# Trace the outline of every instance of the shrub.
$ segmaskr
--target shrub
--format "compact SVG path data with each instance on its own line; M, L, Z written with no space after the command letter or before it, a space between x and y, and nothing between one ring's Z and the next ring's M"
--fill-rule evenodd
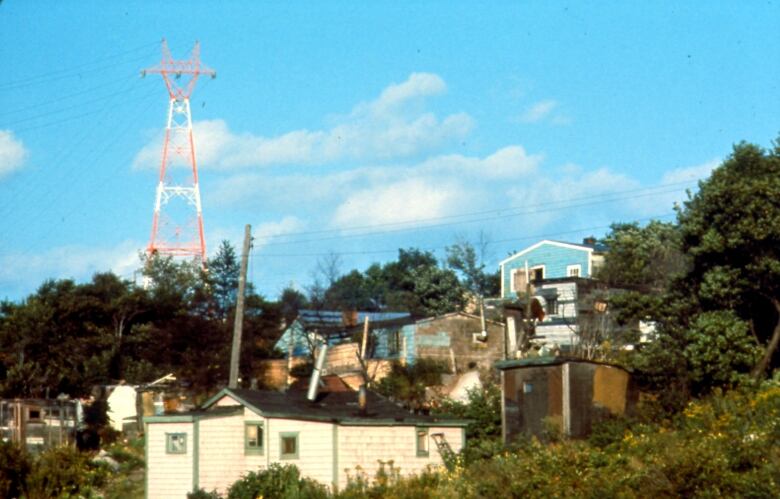
M220 499L221 497L215 490L208 492L203 489L198 489L197 491L191 492L187 494L187 499Z
M0 442L0 497L4 497L11 498L20 496L29 473L31 469L31 463L27 454L19 447L9 442Z
M228 499L254 499L261 496L270 498L289 499L310 498L315 499L328 497L328 491L326 487L309 478L302 478L297 467L293 465L281 465L274 463L267 469L256 472L251 472L233 484L228 491Z
M89 454L85 454L70 446L61 446L44 451L34 460L31 472L27 477L26 490L28 499L40 499L56 497L84 496L88 497L94 494L96 490L104 486L110 473L109 469L102 465L91 463Z

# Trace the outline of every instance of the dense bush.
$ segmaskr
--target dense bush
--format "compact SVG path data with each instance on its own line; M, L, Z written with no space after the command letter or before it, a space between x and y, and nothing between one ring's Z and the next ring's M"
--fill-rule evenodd
M416 475L404 477L392 462L384 462L376 476L370 477L358 469L350 473L348 487L334 493L322 486L301 477L296 467L274 465L268 470L249 474L231 487L228 498L281 497L331 497L335 499L382 498L442 498L607 497L775 497L780 484L780 380L779 376L757 388L742 388L724 392L717 391L705 399L692 401L676 416L652 422L646 418L607 420L596 426L588 441L574 441L563 438L553 443L544 443L532 437L519 441L509 449L492 437L473 439L465 451L457 456L451 468L430 468ZM202 491L192 499L211 499L219 496Z
M228 492L228 499L254 499L258 497L285 499L312 498L311 499L328 497L328 491L326 487L308 478L302 478L296 466L288 465L283 466L273 462L268 469L249 473L231 486Z
M17 446L9 442L0 442L0 497L12 498L20 496L29 473L31 469L31 463L28 455Z
M70 446L63 446L46 450L33 460L31 472L27 477L25 485L25 497L29 499L44 499L60 497L92 497L97 495L97 491L107 484L110 471L105 465L91 461L91 456Z
M447 364L429 359L418 359L413 365L403 365L397 362L392 365L390 373L380 381L375 387L378 392L401 402L408 407L414 410L422 409L427 406L426 395L426 387L441 385L442 375L448 371Z

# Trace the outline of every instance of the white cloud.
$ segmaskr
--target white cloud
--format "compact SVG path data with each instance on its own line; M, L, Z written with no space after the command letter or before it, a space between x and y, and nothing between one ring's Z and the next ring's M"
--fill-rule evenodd
M332 127L321 130L296 130L274 137L266 137L245 133L234 133L223 120L198 121L192 125L199 165L206 168L227 169L274 165L307 164L325 164L340 161L382 161L410 157L429 152L451 141L465 137L473 127L473 119L467 113L454 113L441 118L431 112L424 112L412 103L423 104L426 98L443 93L447 89L444 81L438 75L426 73L413 73L405 82L388 85L375 100L356 105L349 114L336 118ZM134 168L157 167L162 143L159 138L142 148L133 161Z
M381 185L361 190L351 194L336 208L333 219L334 226L344 228L374 224L393 223L444 216L458 206L459 190L458 186L430 182L420 179L409 179L386 185Z
M383 115L406 102L413 99L442 94L446 91L446 83L437 75L429 73L412 73L406 81L399 84L392 84L385 88L378 98L369 105L375 114Z
M417 179L429 185L441 184L443 178L452 183L470 184L469 192L496 180L521 179L536 172L543 159L541 154L528 154L521 145L505 147L485 157L468 156L457 154L435 156L415 164L393 164L381 166L355 168L350 170L327 173L319 171L308 174L290 174L266 175L243 173L221 180L209 197L209 203L219 205L232 205L252 203L269 203L280 209L292 209L305 206L320 206L342 202L345 194L357 192L363 189L379 189L383 186L396 183L401 179Z
M523 123L537 123L546 120L555 125L567 125L571 123L571 118L557 111L560 107L558 102L551 99L536 102L532 105L519 116L518 120Z
M28 152L21 141L14 136L13 132L6 130L0 130L0 178L13 172L19 169L23 166L25 160L28 155Z
M294 216L285 216L278 220L252 224L251 232L253 239L253 249L257 250L267 244L269 238L270 238L300 231L305 229L306 225L304 221ZM239 256L243 245L244 231L243 227L236 226L226 227L213 227L206 230L209 257L213 257L220 246L222 241L228 241L236 250Z
M503 147L485 158L472 157L456 154L432 158L426 161L420 166L421 170L431 173L461 176L468 175L484 179L492 179L522 177L535 172L543 160L543 155L539 154L528 155L523 147L519 145Z
M544 100L534 104L521 115L520 120L527 123L534 123L540 121L549 115L559 104L553 100Z
M508 203L514 206L526 206L528 214L522 218L525 230L540 230L554 222L565 222L569 225L585 227L598 225L606 220L615 212L616 203L605 203L599 202L619 197L621 205L626 208L626 200L620 193L639 188L639 182L625 175L603 168L588 171L567 163L558 170L549 170L540 175L531 176L528 181L509 188L506 192Z
M94 273L111 271L124 279L133 279L135 271L140 269L139 251L143 248L143 244L128 240L111 247L100 247L73 245L55 247L38 254L20 253L3 255L0 259L0 281L11 283L20 289L31 282L40 284L46 279L66 279L71 278L81 282L89 280Z
M662 184L669 184L706 179L714 169L720 165L721 161L720 159L713 159L709 161L698 165L679 168L667 171L664 174L661 181Z
M298 232L304 229L306 225L302 220L294 216L284 216L281 220L263 223L258 225L254 231L255 243L255 249L262 247L268 242L268 238Z

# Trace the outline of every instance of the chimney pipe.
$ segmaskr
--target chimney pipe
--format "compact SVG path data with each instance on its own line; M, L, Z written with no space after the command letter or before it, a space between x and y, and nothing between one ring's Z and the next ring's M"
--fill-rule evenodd
M327 353L328 345L324 341L319 350L315 365L311 377L307 395L308 400L313 401L316 399L321 373Z

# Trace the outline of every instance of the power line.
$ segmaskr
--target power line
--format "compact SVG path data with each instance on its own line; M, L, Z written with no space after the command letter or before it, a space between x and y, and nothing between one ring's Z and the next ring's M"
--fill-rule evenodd
M258 236L257 240L267 240L297 236L334 233L378 228L385 227L394 227L415 224L410 230L418 228L421 223L455 219L497 213L506 216L515 216L504 212L512 212L518 210L526 210L523 212L514 214L532 214L540 212L535 210L528 211L528 208L545 207L547 211L552 210L555 205L562 205L559 209L569 208L568 203L575 201L583 201L595 199L603 199L607 197L621 196L626 194L647 192L644 196L655 194L664 194L680 187L694 183L697 179L683 181L620 191L616 191L612 193L570 198L563 200L520 206L513 206L481 211L469 212L439 217L425 218L352 227L347 229L323 229L311 231L304 231L264 236ZM604 202L611 202L611 199ZM476 221L483 221L483 218ZM620 198L614 200L624 200Z
M526 209L519 207L491 210L487 212L477 212L470 214L456 215L462 217L474 215L481 215L485 213L498 213L492 216L475 218L457 221L432 224L425 224L407 227L350 234L342 234L325 237L283 241L275 241L267 242L265 246L300 244L333 240L349 239L403 232L425 230L460 225L491 221L527 215L533 215L628 200L638 198L671 193L677 191L680 185L689 184L693 181L670 184L648 188L617 192L612 194L579 198L584 200L591 199L594 201L569 204L572 200L559 201L559 206L551 206L539 204L529 206L544 207L535 209ZM279 237L288 237L305 233L279 235ZM375 227L387 226L385 224L380 224ZM329 230L324 233L333 233L333 230ZM647 191L640 194L635 194L640 191ZM445 219L451 217L443 217L439 219Z
M119 95L127 96L129 94L143 90L142 86L137 88L115 92L69 106L53 110L48 112L19 119L15 121L7 122L0 124L0 128L5 128L9 129L16 126L20 123L24 123L59 114L74 109L83 109L85 105L100 102L114 98ZM78 115L57 121L20 129L14 128L15 133L60 123L81 117L98 113L104 109L97 109L87 113L83 113Z
M342 256L349 256L378 254L397 253L399 249L368 250L370 251L356 251L304 253L288 253L276 254L262 253L262 247L252 252L252 255L256 255L261 258L268 257L276 258L324 256L331 254ZM563 236L572 234L609 229L611 225L605 225L577 228L565 231L561 231L553 233L538 234L520 237L489 241L485 244L494 245L509 242L513 242L529 240L540 240ZM637 222L646 222L670 217L676 214L672 212L651 217L635 220ZM447 246L438 246L434 247L419 248L425 251L433 251L446 249Z
M42 73L17 80L4 83L0 83L0 90L11 90L28 86L36 85L73 77L79 76L83 70L96 71L118 66L118 64L112 64L92 67L103 62L118 59L126 55L138 52L144 49L149 49L152 45L156 46L157 42L154 43L147 43L131 49L78 65L67 68ZM136 62L140 60L148 60L149 52L137 57L123 61L125 63Z

